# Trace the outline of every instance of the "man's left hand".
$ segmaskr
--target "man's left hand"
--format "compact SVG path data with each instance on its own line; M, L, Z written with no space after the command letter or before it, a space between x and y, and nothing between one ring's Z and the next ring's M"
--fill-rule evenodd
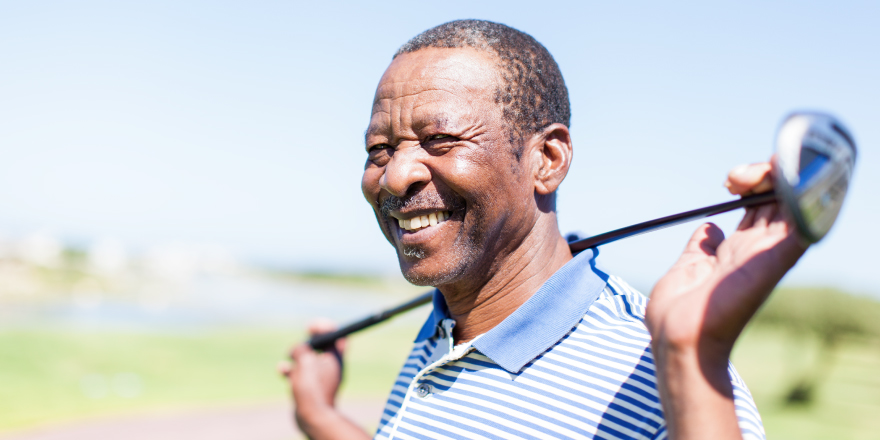
M660 394L671 438L741 438L734 409L732 389L728 372L728 361L733 345L745 326L782 277L807 249L775 203L748 209L738 229L727 240L719 228L711 223L700 226L691 239L679 260L654 287L647 311L646 323L653 339L652 344ZM738 167L731 171L725 184L732 194L747 195L772 190L769 162Z

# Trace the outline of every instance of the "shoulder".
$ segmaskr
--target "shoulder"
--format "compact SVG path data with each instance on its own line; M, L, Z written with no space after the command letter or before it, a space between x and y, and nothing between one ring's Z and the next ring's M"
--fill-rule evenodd
M572 411L591 420L597 431L607 438L653 438L665 425L655 379L650 336L644 324L644 312L647 302L646 298L619 278L610 276L603 290L587 312L569 333L520 372L520 378L544 376L553 386L553 395L564 396L576 409ZM570 394L561 390L570 390Z
M616 390L608 407L611 412L620 404L634 405L639 411L621 413L629 416L621 418L631 430L640 431L645 435L651 433L659 438L664 437L665 428L656 381L650 334L644 322L646 309L649 299L617 276L609 276L605 288L575 328L546 354L556 351L570 352L594 380L605 382L608 389ZM739 424L745 439L765 439L762 422L752 397L745 383L731 363L729 370Z
M596 302L607 302L613 304L616 315L623 319L633 321L643 322L648 301L648 298L642 294L623 280L616 276L609 276L607 280L606 287L600 295Z
M600 336L607 339L607 343L611 345L632 345L644 349L650 346L651 337L644 322L648 298L643 295L624 281L616 276L609 276L605 287L578 324L572 331L570 336L580 337L591 336Z

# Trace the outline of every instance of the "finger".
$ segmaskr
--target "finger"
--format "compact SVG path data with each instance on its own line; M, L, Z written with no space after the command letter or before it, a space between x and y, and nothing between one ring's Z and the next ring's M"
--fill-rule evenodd
M766 192L772 189L773 186L770 172L772 167L769 162L736 166L729 174L727 179L724 184L732 194L739 195L745 195Z
M317 318L309 323L308 328L309 334L312 335L334 332L338 328L334 321L324 318ZM341 355L345 350L346 343L345 338L340 338L335 341L335 350Z
M773 190L773 181L769 172L753 189L747 193L750 194L759 194L768 192Z
M316 353L311 347L308 343L304 343L297 346L290 352L289 356L293 361L297 362L301 362L307 358L313 357Z
M335 344L335 348L336 352L340 355L340 363L341 361L341 355L345 352L346 344L347 346L346 338L340 338L336 340Z
M782 243L784 251L783 252L783 259L790 261L789 265L793 265L806 251L810 247L812 243L805 240L798 234L795 228L786 217L780 220L785 223L777 223L784 225L786 236Z
M750 228L754 225L754 221L757 213L757 209L753 207L751 208L747 208L744 216L737 228L738 231L744 230Z
M788 229L794 230L795 227L790 218L787 214L782 208L782 207L777 204L777 208L774 216L772 220L773 223L783 225Z
M292 363L289 361L279 361L276 367L279 374L285 377L289 377L292 369Z
M705 223L699 227L692 236L687 245L684 253L682 259L687 255L712 256L716 255L717 248L725 238L722 230L716 225L712 223Z
M328 333L336 330L337 326L332 320L325 318L317 318L309 323L308 327L308 331L310 335Z
M778 213L778 207L776 203L769 203L757 207L754 222L752 227L757 227L764 228L769 226Z
M781 207L778 206L773 216L769 221L769 229L778 235L792 235L802 240L797 232L797 228L793 223L791 219ZM807 241L802 243L804 249L810 245Z

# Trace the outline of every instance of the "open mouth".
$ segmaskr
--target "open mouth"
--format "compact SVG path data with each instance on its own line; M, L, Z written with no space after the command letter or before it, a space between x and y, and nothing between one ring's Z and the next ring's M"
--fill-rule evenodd
M398 218L398 225L402 230L410 232L415 232L435 226L449 219L451 215L451 211L437 211L432 213L406 218Z

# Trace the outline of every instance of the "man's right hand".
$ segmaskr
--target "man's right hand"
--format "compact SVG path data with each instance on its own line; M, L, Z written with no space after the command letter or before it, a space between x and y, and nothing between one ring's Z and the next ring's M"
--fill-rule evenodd
M339 339L333 349L322 352L316 352L306 342L292 349L290 355L292 362L279 365L279 372L288 379L294 402L294 412L297 425L310 439L348 439L369 438L366 432L342 415L335 407L335 398L341 381L343 364L342 360L345 344L344 339ZM308 330L310 335L325 333L335 330L335 325L327 320L317 320L310 323Z

